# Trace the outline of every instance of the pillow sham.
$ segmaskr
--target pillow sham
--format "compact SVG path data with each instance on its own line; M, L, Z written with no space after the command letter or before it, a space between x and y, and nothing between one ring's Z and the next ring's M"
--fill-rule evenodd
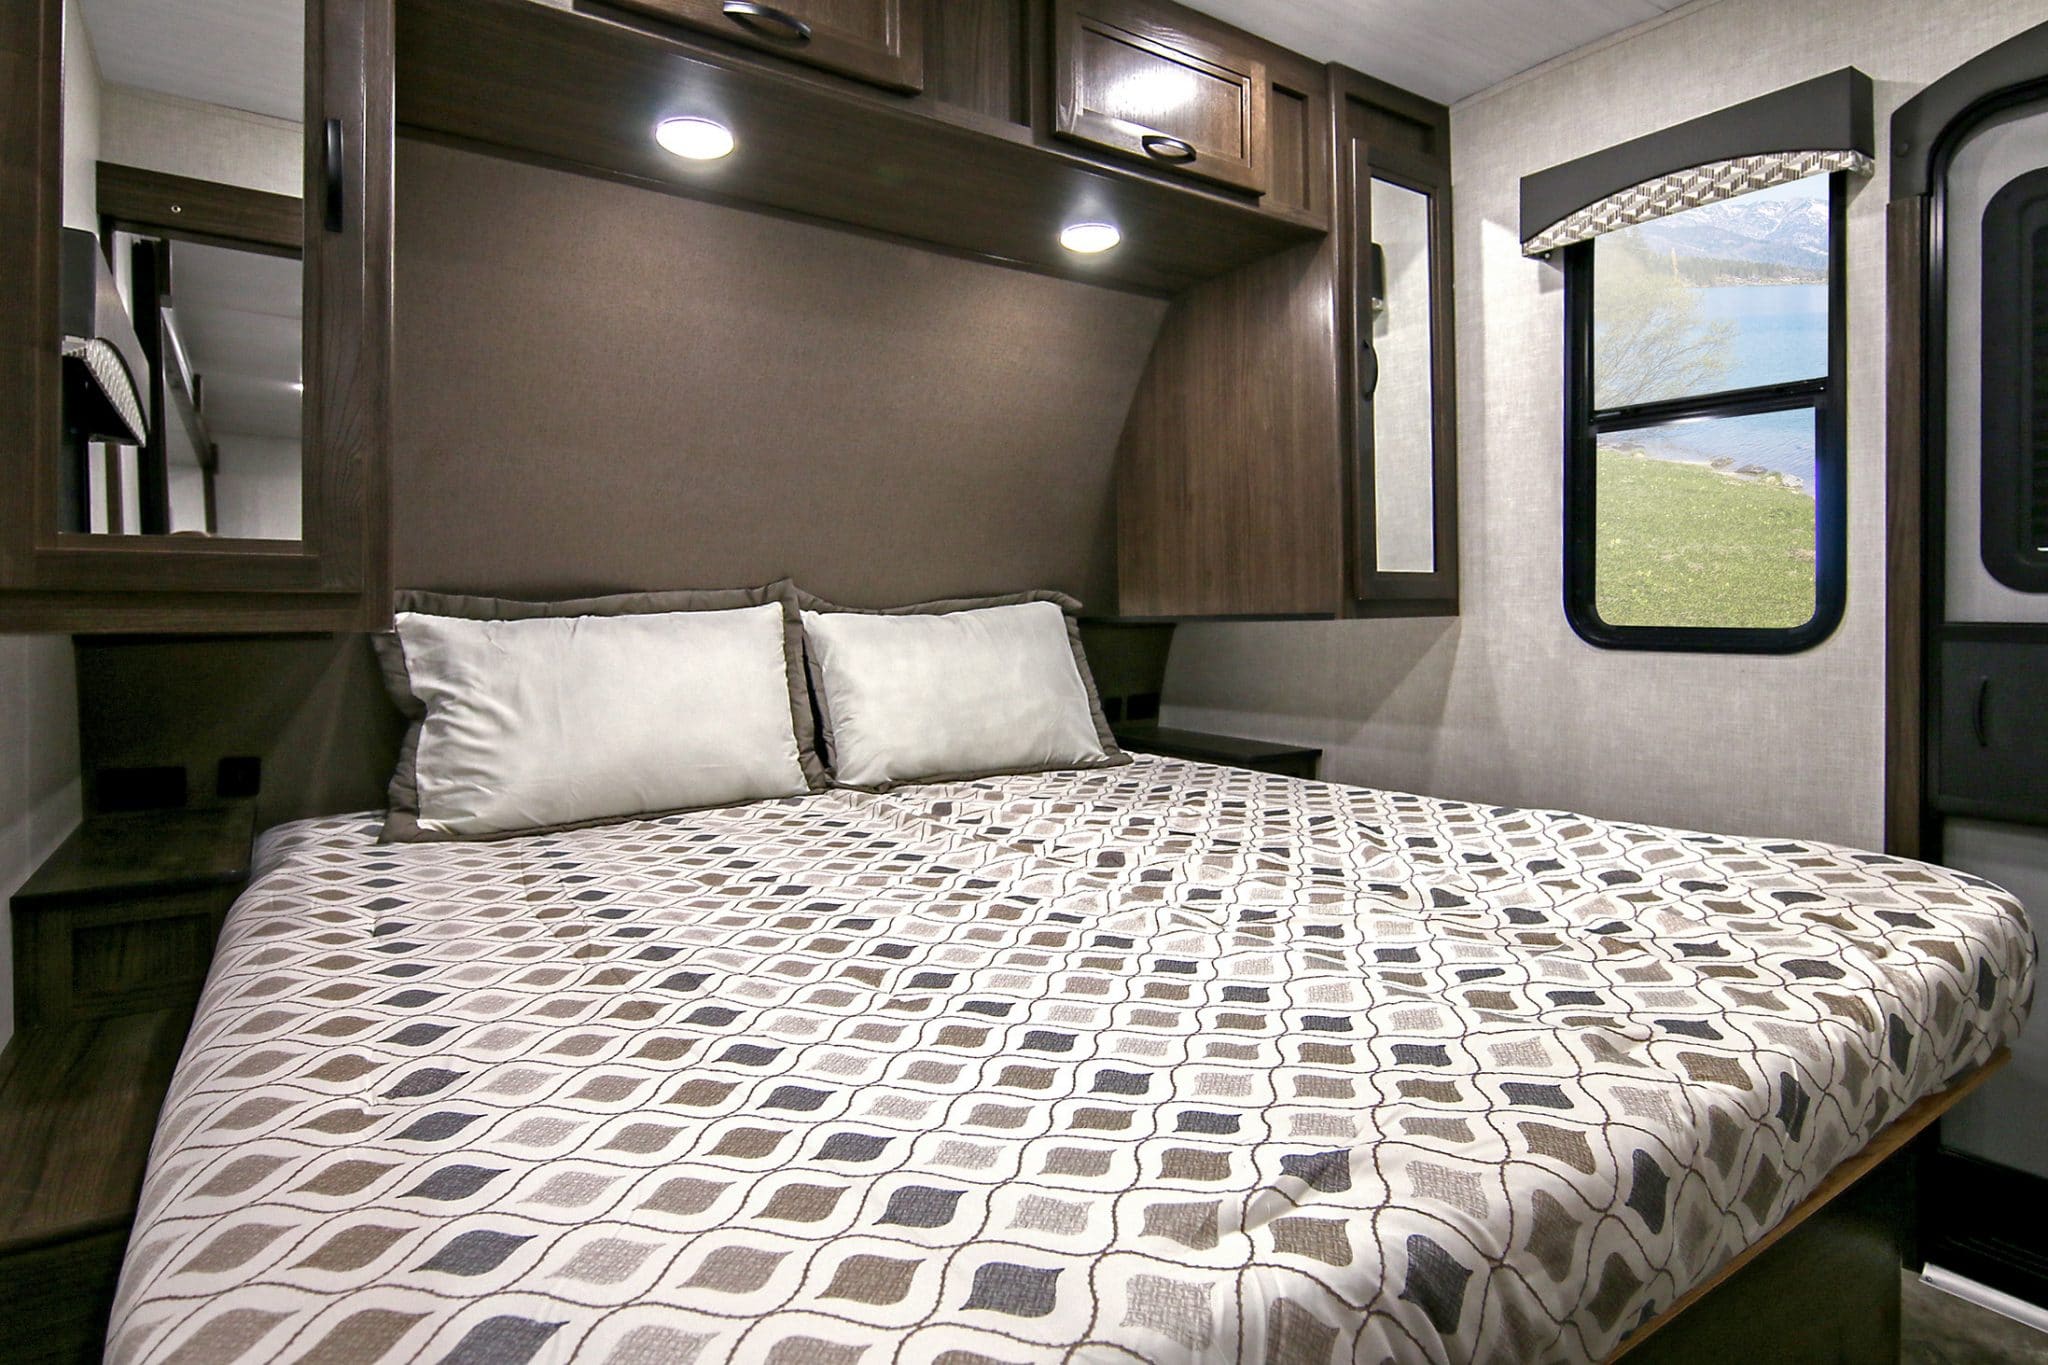
M991 599L957 599L875 611L839 608L798 590L814 692L820 711L822 744L837 785L879 791L905 782L959 780L1005 773L1109 766L1129 761L1115 745L1087 667L1072 614L1079 604L1056 593L1031 593Z
M592 671L611 667L633 680L646 671L640 655L680 674L658 678L659 694L684 710L661 715L654 728L676 738L661 751L687 760L686 726L700 737L721 726L720 699L741 707L753 723L748 739L780 750L782 727L760 728L779 715L793 741L802 791L825 786L802 661L801 628L790 583L782 581L759 588L639 593L542 603L406 590L394 598L400 629L373 637L387 692L410 723L388 791L388 810L382 836L387 841L480 837L566 828L638 815L733 802L715 797L717 781L671 789L685 798L679 803L600 812L592 805L617 805L646 775L630 778L609 796L588 763L607 751L606 729L624 734L645 690L635 682L623 697L592 700L620 683ZM445 650L477 645L487 633L439 630L438 622L507 623L552 620L580 621L720 614L759 608L748 630L726 623L699 633L711 668L745 667L728 680L677 654L688 621L669 621L653 632L580 632L603 648L571 668L561 652L571 645L546 633L515 632L492 648L513 650L486 669L442 677L451 659L437 656L434 685L475 739L484 720L473 708L491 699L505 709L494 719L507 746L527 741L511 731L538 726L533 740L578 773L578 790L536 802L530 793L492 815L476 809L453 821L432 812L421 822L419 755L429 716L425 679L415 683L410 636ZM512 674L534 666L563 687L553 712L536 712L534 697L505 696ZM772 686L761 691L765 633L777 634ZM558 749L572 735L591 744L587 760ZM778 772L752 795L788 794ZM464 701L454 676L489 685ZM475 776L490 768L487 754L466 755ZM762 779L778 765L765 749L750 756L769 764L755 775ZM633 800L651 799L665 787L658 782ZM530 824L544 808L553 817ZM485 829L515 817L520 823ZM634 743L663 737L644 733Z

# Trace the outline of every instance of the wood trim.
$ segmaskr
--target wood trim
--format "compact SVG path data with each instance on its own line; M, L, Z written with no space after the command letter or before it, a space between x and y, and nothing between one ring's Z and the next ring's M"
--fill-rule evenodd
M799 46L780 42L731 19L717 0L606 0L610 4L663 21L705 31L738 45L912 96L924 92L926 82L923 25L926 13L920 0L869 0L884 21L885 37L879 42L833 23L832 7L789 2L780 6L810 26L810 38Z
M291 593L207 592L176 591L151 593L107 589L82 591L19 591L0 594L0 628L10 632L57 634L246 634L314 632L350 632L377 628L364 620L376 605L353 593L334 595ZM388 618L390 602L387 594L382 608Z
M315 244L306 278L310 361L305 399L306 429L321 459L309 468L309 529L317 534L318 588L325 592L360 592L363 628L376 629L389 621L391 596L389 552L389 453L393 444L392 365L396 38L394 0L311 0L308 17L307 86L316 116L306 119L306 232ZM328 230L323 219L325 121L339 121L344 144L341 230Z
M1984 1064L1941 1091L1920 1100L1872 1138L1862 1150L1834 1168L1805 1200L1800 1201L1777 1225L1632 1334L1605 1359L1608 1365L1627 1356L1673 1319L1714 1290L1900 1150L2011 1060L2009 1049L2000 1048Z
M281 255L300 256L305 244L304 204L298 198L101 161L95 175L100 218L113 226L226 245L267 248Z
M1344 477L1350 491L1345 510L1346 582L1347 615L1457 615L1459 587L1454 257L1454 230L1448 108L1333 63L1329 69L1330 97L1334 113L1342 290L1337 324L1342 390ZM1360 336L1371 323L1361 243L1371 241L1370 184L1377 177L1427 195L1430 199L1433 535L1437 566L1432 573L1381 573L1376 568L1374 476L1359 389Z
M0 480L11 492L0 500L0 588L24 584L32 578L35 527L57 524L55 452L58 448L61 390L58 348L58 231L61 219L61 124L62 0L19 1L0 6Z
M1923 589L1925 440L1924 406L1929 200L1922 196L1894 200L1887 209L1886 534L1885 849L1902 857L1921 856L1926 821L1924 729L1925 602Z

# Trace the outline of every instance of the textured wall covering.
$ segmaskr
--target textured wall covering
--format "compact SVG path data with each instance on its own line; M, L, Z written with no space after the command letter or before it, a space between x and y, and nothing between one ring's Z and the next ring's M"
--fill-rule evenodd
M76 693L70 640L61 636L0 636L0 742L0 903L4 903L34 869L77 824L81 803ZM0 1046L11 1036L13 1024L11 929L0 936Z
M101 157L107 161L285 195L300 197L304 183L301 125L272 117L118 85L107 85L103 93Z
M399 586L520 593L750 584L788 574L821 595L863 605L1051 586L1106 606L1113 582L1112 477L1116 441L1164 302L971 262L904 245L405 140L399 144L393 560Z
M1737 832L1777 832L1871 844L1881 839L1883 628L1883 174L1856 187L1850 206L1850 575L1847 617L1822 647L1787 659L1595 651L1572 635L1561 608L1562 286L1556 266L1522 259L1517 238L1519 176L1853 63L1874 77L1881 136L1897 103L1962 60L2041 20L2039 0L1983 0L1930 7L1915 0L1722 0L1698 5L1475 97L1454 109L1463 616L1458 620L1184 626L1176 643L1166 700L1172 721L1327 746L1325 774L1340 780Z

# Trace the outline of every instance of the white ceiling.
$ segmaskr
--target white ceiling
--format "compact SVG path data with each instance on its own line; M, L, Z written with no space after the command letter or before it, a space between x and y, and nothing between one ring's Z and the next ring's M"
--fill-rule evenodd
M79 0L104 81L299 122L303 118L303 5L289 0Z
M172 311L192 369L203 381L202 407L215 437L238 435L294 439L300 432L301 320L301 265L298 260L180 241L172 243Z
M1334 61L1448 104L1549 60L1677 8L1691 0L1187 0L1194 7L1317 60Z

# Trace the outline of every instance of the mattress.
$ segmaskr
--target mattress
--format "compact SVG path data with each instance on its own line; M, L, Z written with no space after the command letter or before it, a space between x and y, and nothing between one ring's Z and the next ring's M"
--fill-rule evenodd
M263 837L256 876L232 912L158 1131L110 1334L111 1360L774 1362L778 1365L1075 1361L1523 1361L1595 1359L1761 1234L1903 1109L1988 1058L2019 1031L2033 991L2034 939L2015 899L1974 876L1805 840L1736 838L1449 802L1142 757L1128 767L809 798L486 844L378 845L372 815L289 824Z

